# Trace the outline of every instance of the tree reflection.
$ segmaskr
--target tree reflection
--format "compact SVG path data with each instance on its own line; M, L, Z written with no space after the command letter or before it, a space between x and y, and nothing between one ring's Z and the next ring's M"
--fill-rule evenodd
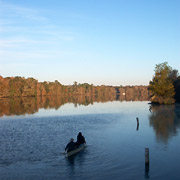
M43 96L33 97L5 98L1 98L0 101L0 117L6 115L8 116L13 115L18 115L33 114L37 112L40 108L49 109L58 109L63 105L67 103L73 103L76 108L78 105L82 105L87 106L94 103L95 102L99 102L118 101L125 101L123 100L130 101L143 101L148 100L146 96L144 98L140 96L136 97L129 97L125 98L125 96L115 95L117 94L112 94L106 95L102 94L98 96L97 95L93 96L86 96L82 95L72 96L64 96L66 97L58 96Z
M178 131L178 129L180 126L180 105L176 104L177 105L151 105L149 109L151 113L150 117L149 115L150 126L153 126L156 136L158 142L168 143L169 138L170 138L173 136L177 135Z

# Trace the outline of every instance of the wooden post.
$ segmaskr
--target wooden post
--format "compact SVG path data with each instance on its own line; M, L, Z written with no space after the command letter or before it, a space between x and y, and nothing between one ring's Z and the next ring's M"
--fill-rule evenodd
M137 122L137 127L136 129L138 132L139 128L139 121L138 117L136 118Z
M148 165L149 167L149 148L145 148L145 165Z
M137 124L139 124L139 120L137 116L136 118L137 122Z

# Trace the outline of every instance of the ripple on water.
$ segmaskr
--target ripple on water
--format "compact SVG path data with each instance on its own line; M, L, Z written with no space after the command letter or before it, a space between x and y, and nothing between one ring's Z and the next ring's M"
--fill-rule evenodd
M127 102L123 108L123 103L116 104L119 112L114 113L90 114L70 116L33 117L21 119L15 118L7 120L0 120L0 175L1 179L10 180L17 180L21 179L32 180L45 180L49 179L53 180L70 179L86 180L95 179L124 179L144 179L145 172L144 167L144 147L148 146L150 149L150 156L151 160L150 169L150 178L166 180L168 176L167 174L171 175L172 179L178 179L178 165L180 162L180 154L176 151L180 148L179 141L179 124L178 113L175 117L176 119L169 122L156 120L156 114L150 114L147 104L138 102L136 105L141 104L137 109L134 105L132 111ZM80 130L85 135L88 146L85 150L70 158L65 158L63 154L65 146L71 137L75 138ZM170 136L170 139L165 139L170 142L166 144L166 149L164 149L164 142L160 141L156 142L156 135L163 136L164 130L168 130L166 134L176 126L177 131L176 136ZM140 127L138 131L136 129L136 113L140 119ZM159 128L159 122L163 125L163 129ZM173 128L168 126L175 121ZM158 167L163 167L161 171ZM168 125L167 129L165 125Z

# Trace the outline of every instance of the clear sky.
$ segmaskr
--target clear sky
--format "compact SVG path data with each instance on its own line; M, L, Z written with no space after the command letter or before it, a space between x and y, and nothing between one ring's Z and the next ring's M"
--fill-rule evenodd
M14 76L33 77L40 81L52 81L57 80L63 84L72 84L75 80L79 83L88 83L96 85L147 85L152 78L156 64L167 61L170 66L180 71L180 0L0 0L0 73L3 77Z

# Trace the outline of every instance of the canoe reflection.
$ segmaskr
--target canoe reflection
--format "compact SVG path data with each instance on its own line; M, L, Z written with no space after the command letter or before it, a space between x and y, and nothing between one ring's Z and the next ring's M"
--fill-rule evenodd
M86 149L84 149L79 152L68 157L66 157L67 160L69 164L74 165L75 165L75 163L81 164L82 161L83 163L86 153Z

